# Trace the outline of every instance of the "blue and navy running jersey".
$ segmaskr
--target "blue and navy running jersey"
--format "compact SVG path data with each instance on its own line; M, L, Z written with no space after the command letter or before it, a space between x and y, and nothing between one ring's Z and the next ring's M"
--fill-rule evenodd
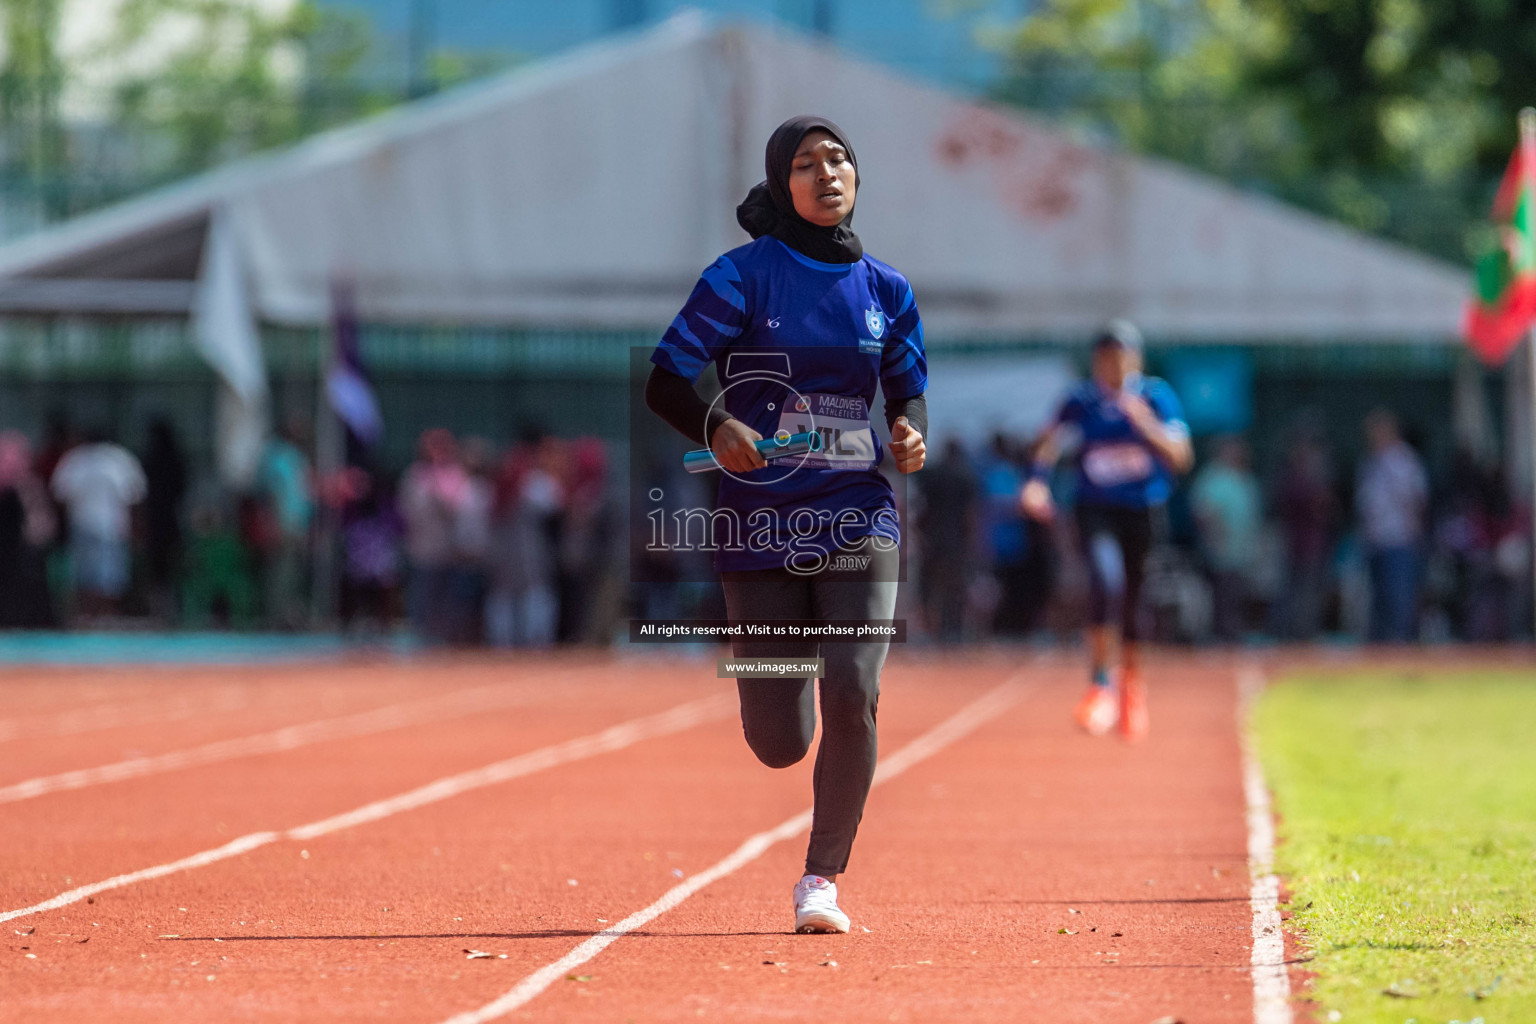
M773 510L777 543L807 546L872 535L900 540L891 485L877 469L885 453L870 423L877 384L888 402L920 396L928 386L922 327L913 293L904 276L869 255L849 265L813 261L768 235L725 254L707 269L651 356L653 363L694 383L711 361L716 365L726 411L767 438L781 431L817 430L823 438L821 453L777 461L748 474L721 474L718 503L747 519L754 510ZM783 567L784 555L765 550L721 551L714 560L721 571ZM832 522L845 513L837 533Z
M1173 475L1119 409L1117 393L1107 392L1091 379L1075 387L1064 400L1055 417L1055 426L1073 426L1081 433L1081 444L1075 460L1077 503L1132 508L1149 508L1164 504L1172 493ZM1181 405L1171 387L1159 378L1134 375L1126 380L1123 390L1144 399L1169 431L1177 435L1189 435Z

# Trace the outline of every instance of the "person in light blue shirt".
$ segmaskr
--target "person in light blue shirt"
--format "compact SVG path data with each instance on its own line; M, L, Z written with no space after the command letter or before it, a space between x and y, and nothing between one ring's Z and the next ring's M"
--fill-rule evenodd
M910 474L923 466L927 376L921 322L912 289L900 272L866 254L850 223L859 180L857 160L845 132L823 117L796 117L777 128L766 145L765 178L738 208L738 221L755 240L723 255L707 269L652 355L648 406L685 436L712 449L722 472L716 511L726 525L715 555L731 623L771 620L888 622L894 616L901 535L892 488L878 468L885 456L870 421L875 392L881 391L896 470ZM804 874L794 889L795 931L847 932L850 920L837 904L835 880L846 867L877 761L875 719L886 639L836 642L736 639L736 658L823 658L820 703L823 731L814 773L815 809ZM761 762L785 768L805 757L815 730L814 680L810 675L758 678L743 674L737 680L745 738ZM824 442L818 452L767 463L753 442L815 430ZM715 403L705 403L693 386L712 362L724 389Z
M1042 521L1051 521L1055 510L1047 478L1067 435L1075 433L1078 447L1072 464L1076 478L1076 524L1090 576L1089 638L1092 684L1077 709L1078 723L1091 734L1102 735L1119 723L1122 735L1133 741L1144 737L1149 724L1139 664L1139 601L1146 565L1176 474L1187 472L1194 459L1180 401L1165 381L1142 375L1142 338L1133 324L1116 319L1095 338L1091 379L1072 390L1058 409L1038 446L1033 474L1020 495L1025 512ZM1111 594L1119 594L1120 691L1116 695L1111 677L1110 651L1116 637L1110 614Z
M1250 575L1258 557L1263 526L1262 500L1258 484L1251 470L1251 458L1245 441L1236 436L1222 439L1215 459L1205 466L1192 482L1190 503L1199 528L1201 545L1212 583L1214 634L1221 641L1234 641L1241 635Z
M274 530L272 548L267 554L265 569L266 614L273 623L283 628L294 629L302 624L307 605L303 595L310 545L310 530L314 512L314 502L310 463L303 450L305 428L301 421L291 418L266 447L259 467L258 486L268 503Z

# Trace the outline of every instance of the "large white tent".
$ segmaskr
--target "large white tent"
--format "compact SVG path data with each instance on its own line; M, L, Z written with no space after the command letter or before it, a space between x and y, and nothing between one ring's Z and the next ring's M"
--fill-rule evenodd
M165 279L195 280L209 224L224 223L255 313L278 323L323 323L333 276L350 274L369 318L625 327L664 324L702 265L746 238L734 223L734 205L761 174L761 144L775 124L794 112L821 111L851 131L865 179L855 223L870 250L910 275L934 333L1034 335L1079 331L1111 314L1130 315L1154 335L1230 340L1451 339L1468 287L1463 271L1170 165L1084 144L1030 117L954 96L766 26L725 25L687 14L648 32L576 51L88 216L0 249L5 306L189 308L191 293Z
M255 322L317 325L327 320L333 281L351 279L363 317L373 322L472 323L606 329L658 328L670 319L702 267L746 238L734 222L734 206L762 173L762 143L783 117L814 110L849 130L863 169L856 225L869 251L900 268L913 281L931 341L1079 337L1111 315L1132 316L1152 338L1226 342L1453 342L1469 280L1454 267L1174 166L1076 140L1036 118L953 95L767 25L728 24L687 13L646 32L574 51L87 216L0 248L0 313L190 313L202 350L234 391L253 402L265 388Z

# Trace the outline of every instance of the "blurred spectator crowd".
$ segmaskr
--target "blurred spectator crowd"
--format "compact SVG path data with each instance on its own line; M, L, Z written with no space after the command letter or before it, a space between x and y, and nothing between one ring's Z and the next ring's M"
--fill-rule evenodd
M713 586L630 585L628 501L613 485L608 447L602 439L529 435L501 451L486 440L433 428L419 437L415 461L396 476L352 466L325 475L313 466L306 423L291 421L267 444L254 485L241 495L194 476L171 422L153 419L136 452L101 430L79 433L57 418L38 442L16 431L0 433L0 629L149 624L170 627L298 630L332 625L363 636L408 631L427 645L522 647L612 643L627 615L723 614ZM1531 635L1531 510L1513 495L1501 469L1463 452L1444 479L1432 479L1390 412L1379 409L1362 422L1363 453L1355 467L1342 467L1319 429L1294 429L1273 472L1260 480L1243 437L1214 438L1168 508L1166 539L1152 554L1147 587L1148 634L1165 642L1309 641L1327 635L1383 642L1499 642ZM1069 634L1082 622L1087 583L1070 515L1047 526L1024 518L1017 500L1032 454L1023 440L998 434L982 449L943 440L910 490L906 605L913 636L951 643ZM1070 505L1070 472L1059 471L1058 500Z
M1164 541L1151 556L1146 594L1149 635L1166 642L1310 641L1329 635L1379 642L1501 642L1532 635L1531 509L1513 495L1502 469L1462 452L1445 479L1432 479L1389 410L1376 410L1362 421L1362 454L1352 472L1342 466L1318 427L1304 422L1292 431L1276 470L1260 480L1244 437L1227 436L1202 444L1197 468L1168 505ZM951 438L917 478L913 501L917 543L910 553L920 619L931 636L952 643L1044 633L1066 635L1083 621L1087 581L1070 515L1049 527L1026 519L1017 500L1032 454L1023 440L998 435L977 451ZM1058 500L1070 505L1070 472L1057 472Z
M17 431L0 432L0 628L94 627L151 624L167 627L295 630L339 624L352 633L384 635L405 627L426 644L542 647L561 642L608 643L618 626L625 594L621 519L609 489L608 446L596 438L565 439L532 435L500 452L488 441L434 428L420 436L416 460L396 477L355 466L318 474L311 457L306 423L290 421L266 446L253 487L238 495L210 481L196 481L172 424L162 417L152 420L137 453L100 429L78 433L57 416L39 443Z

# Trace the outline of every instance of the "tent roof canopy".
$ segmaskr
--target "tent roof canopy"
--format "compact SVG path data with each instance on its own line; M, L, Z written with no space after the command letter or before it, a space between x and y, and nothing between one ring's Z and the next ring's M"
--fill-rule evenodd
M911 278L931 337L1080 337L1111 316L1130 316L1152 336L1213 341L1453 340L1469 284L1463 270L1169 164L1083 143L1030 116L955 96L768 26L726 24L689 12L642 33L613 38L320 135L286 150L246 160L0 247L0 312L186 312L202 275L209 224L227 223L252 309L267 321L317 325L328 318L331 286L341 276L355 282L361 315L376 321L654 329L670 320L703 266L747 238L735 224L734 206L761 174L761 143L785 116L820 111L849 129L864 172L856 222L867 249Z

